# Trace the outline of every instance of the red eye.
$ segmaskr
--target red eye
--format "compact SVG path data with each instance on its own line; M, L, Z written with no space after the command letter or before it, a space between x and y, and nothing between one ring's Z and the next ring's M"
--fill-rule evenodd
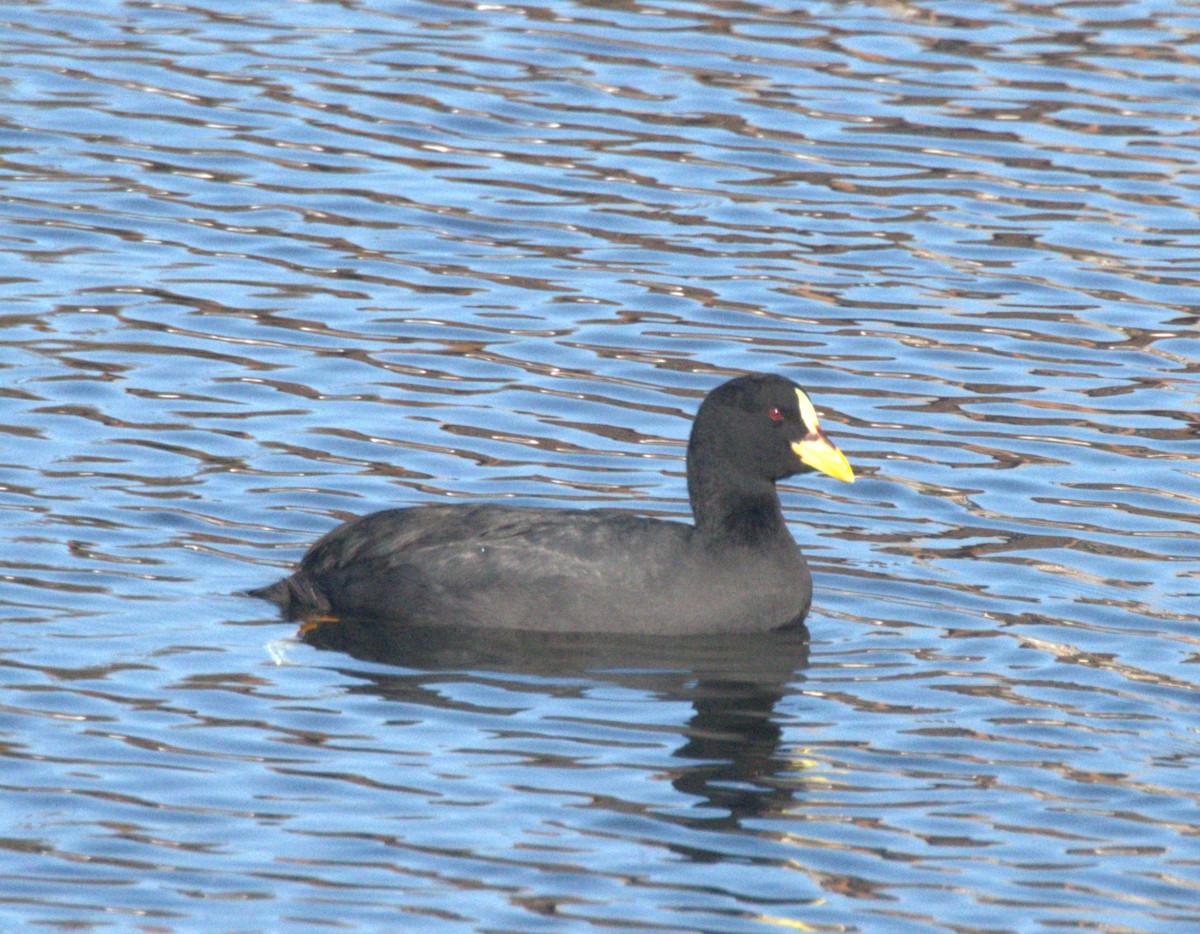
M783 421L784 415L780 408L772 406L768 410L767 414L770 419L775 422Z

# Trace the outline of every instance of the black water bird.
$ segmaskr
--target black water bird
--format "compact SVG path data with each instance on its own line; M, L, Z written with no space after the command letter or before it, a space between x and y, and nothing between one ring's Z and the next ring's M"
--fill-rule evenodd
M812 602L812 581L805 559L787 529L775 485L778 480L815 470L850 483L855 477L845 457L821 432L814 406L800 386L778 375L748 374L721 384L703 400L692 427L687 450L687 484L695 525L638 516L613 509L549 509L487 504L440 504L391 509L353 519L327 533L306 553L294 575L249 593L272 601L291 619L350 618L372 620L385 627L463 626L545 631L684 634L758 632L800 626Z

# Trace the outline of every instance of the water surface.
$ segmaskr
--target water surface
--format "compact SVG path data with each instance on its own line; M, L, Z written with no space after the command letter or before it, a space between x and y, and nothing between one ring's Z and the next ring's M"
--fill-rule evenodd
M0 18L0 779L0 914L7 928L206 930L1036 931L1174 932L1200 925L1197 698L1200 478L1198 38L1196 3L599 4L91 3L86 11L55 1L5 5ZM800 477L783 486L784 510L815 571L809 636L675 644L421 634L398 644L349 629L307 641L239 591L277 576L337 520L384 506L452 499L627 508L684 518L683 445L697 402L712 385L747 369L780 372L805 384L860 478L853 486Z

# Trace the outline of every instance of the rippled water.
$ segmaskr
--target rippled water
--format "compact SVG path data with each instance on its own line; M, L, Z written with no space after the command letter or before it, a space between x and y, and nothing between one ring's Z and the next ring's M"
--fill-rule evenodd
M542 3L130 3L11 2L0 9L0 789L0 915L6 927L237 931L298 929L752 931L1184 931L1200 925L1200 739L1197 735L1200 425L1200 8L1194 3ZM338 519L382 506L456 497L625 507L685 515L681 445L699 397L729 373L781 371L807 386L861 478L852 488L806 477L784 489L785 509L815 571L811 637L680 644L418 635L397 645L346 628L308 644L239 590L271 580Z

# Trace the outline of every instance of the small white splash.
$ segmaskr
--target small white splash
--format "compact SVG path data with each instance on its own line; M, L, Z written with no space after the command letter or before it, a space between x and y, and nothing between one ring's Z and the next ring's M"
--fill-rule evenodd
M298 643L295 638L287 637L268 641L265 645L265 649L273 664L277 666L282 666L290 664L289 655Z

